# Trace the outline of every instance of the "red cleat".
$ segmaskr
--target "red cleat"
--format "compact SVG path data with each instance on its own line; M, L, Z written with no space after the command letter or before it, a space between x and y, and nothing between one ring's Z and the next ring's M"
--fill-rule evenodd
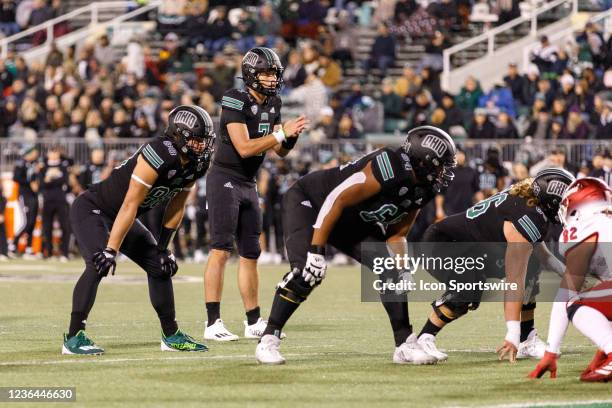
M597 368L599 366L605 361L607 357L606 353L602 350L598 349L588 367L581 373L581 377L586 375Z
M593 370L588 373L581 375L580 380L587 382L605 382L612 381L612 352L607 357L605 361L598 366Z

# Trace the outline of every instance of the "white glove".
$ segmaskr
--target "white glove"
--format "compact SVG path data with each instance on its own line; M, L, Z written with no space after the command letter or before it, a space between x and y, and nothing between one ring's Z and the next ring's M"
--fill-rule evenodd
M307 255L307 259L306 264L302 272L302 276L306 282L310 283L310 287L320 283L324 279L327 267L324 255L320 249L315 252L308 251Z

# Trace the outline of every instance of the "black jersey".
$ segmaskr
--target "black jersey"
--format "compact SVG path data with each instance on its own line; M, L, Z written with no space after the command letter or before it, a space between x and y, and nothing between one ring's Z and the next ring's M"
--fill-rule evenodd
M137 216L171 199L183 189L205 174L207 167L204 162L191 162L185 166L181 164L179 154L170 139L165 137L159 137L143 145L129 158L124 161L112 171L109 177L98 183L93 185L88 189L96 193L96 202L107 215L115 217L119 210L127 193L130 181L139 155L158 173L158 177L138 209Z
M527 199L510 194L508 188L474 205L465 212L467 228L476 242L506 242L503 230L503 221L510 221L524 238L530 242L542 242L547 234L550 224L542 211L538 206L527 206Z
M334 189L351 177L365 168L367 163L371 162L373 174L381 186L381 191L374 196L354 206L345 209L338 222L337 227L346 228L348 234L352 229L357 229L361 232L367 231L370 236L383 239L387 237L387 229L389 225L398 223L412 210L421 208L427 204L435 195L431 187L417 185L408 156L404 153L388 148L384 148L370 153L357 160L335 168L313 172L299 179L297 183L309 199L311 206L319 211L328 196L333 193Z
M99 183L103 179L101 178L105 165L103 164L95 164L90 162L89 164L82 166L78 179L79 182L82 187L87 188L93 184Z
M28 161L21 159L16 162L13 172L13 179L19 186L19 191L21 195L27 194L31 195L36 194L32 191L30 183L37 180L37 173L38 161Z
M220 136L213 159L214 164L231 170L236 175L248 181L254 181L257 172L265 157L265 153L247 158L242 158L232 143L226 126L231 123L241 123L246 124L250 139L258 138L270 134L273 130L274 126L281 123L281 101L279 97L269 96L263 104L258 104L246 90L232 89L225 93L222 99L222 109L220 121Z

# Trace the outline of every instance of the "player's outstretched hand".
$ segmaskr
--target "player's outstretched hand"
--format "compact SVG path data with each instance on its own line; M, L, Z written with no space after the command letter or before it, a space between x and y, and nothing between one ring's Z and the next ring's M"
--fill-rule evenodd
M311 247L311 250L307 254L307 259L306 264L302 272L302 276L304 280L310 284L310 286L314 286L320 283L324 279L326 272L327 266L323 250L316 247Z
M501 362L507 356L510 363L516 363L517 347L513 343L505 339L503 345L499 347L496 351L498 355L498 358Z
M283 129L287 138L291 138L296 137L305 129L308 123L304 115L300 115L299 117L286 121L283 125Z
M161 277L165 278L168 277L172 277L176 274L178 270L178 266L176 262L176 258L174 257L173 253L166 249L167 250L160 251L160 259L162 275Z
M545 354L536 367L528 376L528 377L533 379L540 378L547 372L550 371L550 378L556 378L557 372L557 362L558 354L546 351Z
M114 249L106 247L103 251L100 251L94 254L92 260L97 271L100 276L103 277L107 276L110 271L113 276L115 274L116 262L116 257L117 253Z

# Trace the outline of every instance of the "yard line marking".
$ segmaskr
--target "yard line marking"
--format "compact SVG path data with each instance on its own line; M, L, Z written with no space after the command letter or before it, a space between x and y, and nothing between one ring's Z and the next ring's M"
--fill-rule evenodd
M574 401L560 401L536 402L514 403L509 404L489 405L483 405L478 407L485 408L516 408L539 407L564 406L569 406L576 407L581 405L600 404L609 404L612 400L578 400ZM469 406L451 406L448 408L464 408Z

